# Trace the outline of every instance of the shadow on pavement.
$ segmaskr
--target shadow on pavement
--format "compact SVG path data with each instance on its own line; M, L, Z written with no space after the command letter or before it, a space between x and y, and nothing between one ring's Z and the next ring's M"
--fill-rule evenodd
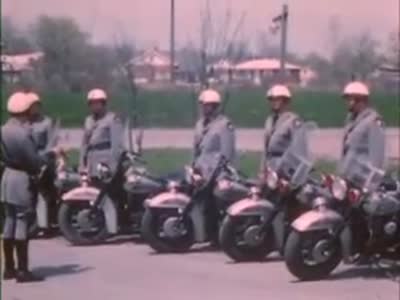
M386 279L399 282L400 280L400 266L391 266L385 267L372 265L370 266L356 267L352 267L348 269L332 274L331 276L326 279L331 280L338 280L358 278L369 279Z
M45 277L54 277L59 276L70 275L85 272L93 269L93 267L81 267L80 265L76 264L67 264L65 265L53 266L39 267L34 269L33 271Z
M256 261L249 261L237 262L230 260L226 261L226 264L230 265L234 265L243 264L243 265L248 264L261 264L270 263L283 262L283 260L281 257L277 256L272 256L274 257L267 257L262 260Z

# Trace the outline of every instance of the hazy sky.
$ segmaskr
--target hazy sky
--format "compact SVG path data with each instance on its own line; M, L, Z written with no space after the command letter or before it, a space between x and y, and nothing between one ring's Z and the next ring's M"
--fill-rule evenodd
M140 41L141 46L149 47L155 45L164 48L168 48L169 28L169 0L27 0L2 0L2 14L11 16L19 23L27 24L40 14L73 16L83 28L92 34L96 40L101 41L107 40L122 30L127 37L135 37ZM347 33L355 33L365 30L370 30L380 41L386 41L389 32L399 27L399 0L289 0L290 17L289 44L289 50L304 53L313 50L326 53L331 48L328 32L330 21L334 15L339 20L341 31ZM247 37L255 38L258 31L268 28L271 18L278 14L283 0L211 0L214 17L222 17L227 7L231 6L233 14L237 19L244 11L247 15L241 32ZM200 10L205 4L206 0L175 0L176 10L176 36L178 44L183 45L189 38L198 40Z

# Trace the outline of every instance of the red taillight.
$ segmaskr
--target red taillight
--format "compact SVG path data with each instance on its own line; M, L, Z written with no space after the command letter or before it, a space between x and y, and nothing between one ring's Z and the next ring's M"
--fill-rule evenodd
M289 182L283 179L279 180L278 184L279 190L282 194L283 193L287 191L289 184Z
M329 188L330 190L335 179L333 175L328 174L326 175L322 175L322 177L323 185Z
M360 192L358 190L354 189L350 189L347 196L348 196L349 201L353 204L356 204L360 199Z

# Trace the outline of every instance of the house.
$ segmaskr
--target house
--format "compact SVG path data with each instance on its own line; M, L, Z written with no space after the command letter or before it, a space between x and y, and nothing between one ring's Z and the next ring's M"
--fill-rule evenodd
M268 83L276 81L279 77L280 71L280 59L262 58L260 59L254 59L248 60L235 64L227 60L223 59L208 66L209 75L211 72L211 77L224 83L233 81L234 82L245 82L256 85L260 85L264 83ZM315 78L316 74L308 68L304 68L287 62L285 65L286 72L285 81L289 84L295 84L306 85L311 79Z
M254 59L242 62L236 65L234 69L233 76L234 79L249 80L253 82L254 84L259 85L263 82L267 81L268 82L274 81L278 78L280 71L280 60L276 59L264 58L259 59ZM290 63L285 63L285 67L286 73L285 80L288 83L300 83L300 77L301 67Z
M140 83L166 82L170 80L171 70L171 61L170 54L164 51L160 51L157 47L152 49L143 51L138 55L129 61L128 65L132 70L135 75L135 82ZM177 73L179 69L179 65L175 61L174 68L174 72Z
M22 74L27 73L34 71L34 64L40 61L45 55L41 52L35 52L31 53L15 55L1 55L1 67L2 73L5 79L14 82L18 80Z

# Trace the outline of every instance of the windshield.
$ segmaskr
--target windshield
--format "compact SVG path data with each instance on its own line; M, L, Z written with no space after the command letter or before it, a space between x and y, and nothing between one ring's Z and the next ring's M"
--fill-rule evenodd
M384 175L384 170L374 167L371 162L364 158L358 157L353 153L349 152L338 166L338 170L337 173L344 179L351 183L354 187L371 192L377 189L381 183L383 179Z
M317 129L317 125L313 122L306 122L296 129L292 141L290 145L276 165L274 169L279 175L285 177L294 186L302 186L307 180L308 176L312 169L314 164L314 158L309 149L309 141L311 132Z

